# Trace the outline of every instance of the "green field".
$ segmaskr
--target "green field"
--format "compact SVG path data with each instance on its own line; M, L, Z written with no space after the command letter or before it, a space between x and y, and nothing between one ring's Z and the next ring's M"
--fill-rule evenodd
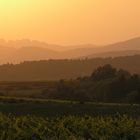
M117 114L124 115L124 114L130 116L135 117L139 117L140 115L140 106L138 105L121 104L101 103L92 103L88 102L83 104L79 102L75 102L58 100L52 100L34 99L18 98L4 97L0 97L0 111L3 113L9 114L10 113L16 115L28 115L26 114L40 116L52 117L61 116L75 115L84 116L82 115L101 116L110 115L112 116Z

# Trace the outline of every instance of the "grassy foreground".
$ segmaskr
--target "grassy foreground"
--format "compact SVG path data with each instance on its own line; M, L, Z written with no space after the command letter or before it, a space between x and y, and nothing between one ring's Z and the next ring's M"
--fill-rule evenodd
M140 120L132 118L125 116L105 117L93 117L87 116L79 117L73 116L53 118L50 119L45 117L25 116L16 117L11 115L7 115L0 114L0 139L3 140L139 140L140 136Z

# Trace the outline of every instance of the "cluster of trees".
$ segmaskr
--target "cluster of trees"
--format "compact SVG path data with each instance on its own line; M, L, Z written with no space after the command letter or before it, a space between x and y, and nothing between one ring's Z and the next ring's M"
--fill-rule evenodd
M94 70L94 72L90 75L92 76L84 77L80 77L74 80L59 80L61 81L54 83L56 84L52 87L48 86L42 93L43 98L44 97L56 99L78 100L82 102L86 101L107 102L121 102L136 103L140 103L140 75L136 74L131 74L127 71L120 69L119 70L115 68L108 64L107 65L101 66Z

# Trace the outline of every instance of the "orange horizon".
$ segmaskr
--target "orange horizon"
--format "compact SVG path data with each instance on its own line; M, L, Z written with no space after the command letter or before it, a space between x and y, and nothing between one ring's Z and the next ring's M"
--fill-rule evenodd
M13 1L5 0L0 0L0 31L0 38L4 38L7 40L20 40L25 38L35 40L46 42L50 44L66 45L85 44L90 44L101 45L110 44L130 39L136 37L140 37L140 8L139 10L140 1L136 0L135 1L129 0L120 1L122 0L115 1L105 0L73 0L69 1L61 0L28 0L11 0Z

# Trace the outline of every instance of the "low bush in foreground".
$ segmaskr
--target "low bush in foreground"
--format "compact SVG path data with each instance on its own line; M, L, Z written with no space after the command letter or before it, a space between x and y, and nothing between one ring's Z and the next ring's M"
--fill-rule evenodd
M3 140L139 140L140 138L140 120L138 119L131 118L126 116L121 116L117 115L113 117L93 117L87 116L81 117L71 116L67 117L51 118L47 118L31 116L24 116L16 117L12 115L6 115L0 114L0 139Z

